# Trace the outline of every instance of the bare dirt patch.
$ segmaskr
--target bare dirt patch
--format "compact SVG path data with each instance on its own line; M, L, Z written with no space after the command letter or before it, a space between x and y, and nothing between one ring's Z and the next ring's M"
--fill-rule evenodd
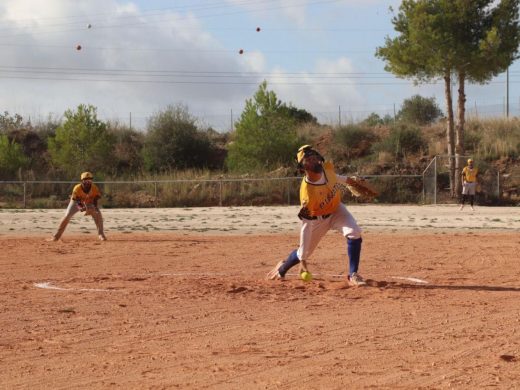
M112 232L107 242L96 242L95 236L68 232L61 243L45 242L44 235L0 235L0 325L3 331L0 343L0 382L4 388L88 389L115 388L250 389L439 388L516 388L520 374L520 272L518 231L434 229L423 232L410 228L394 232L368 227L364 237L361 272L370 283L361 289L347 286L344 275L347 266L345 241L334 231L326 236L309 262L315 278L308 284L291 275L284 281L265 281L265 273L299 243L297 228L291 232L242 234L234 231L208 234L193 232Z

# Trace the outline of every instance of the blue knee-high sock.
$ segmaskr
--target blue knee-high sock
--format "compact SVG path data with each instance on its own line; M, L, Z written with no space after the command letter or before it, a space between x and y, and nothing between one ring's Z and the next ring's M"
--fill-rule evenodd
M288 257L281 266L278 271L281 276L284 277L285 275L289 270L291 268L300 262L300 261L297 255L297 250L293 250Z
M349 275L352 275L353 273L358 271L360 260L361 246L362 242L362 238L355 239L351 239L347 238L347 251L349 259Z

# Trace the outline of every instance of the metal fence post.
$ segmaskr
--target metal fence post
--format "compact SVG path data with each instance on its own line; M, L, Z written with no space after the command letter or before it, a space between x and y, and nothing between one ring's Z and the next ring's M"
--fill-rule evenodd
M27 205L26 190L26 183L24 180L23 185L23 208L25 209Z
M222 180L219 180L219 206L222 207L222 203L223 189L223 184Z
M422 176L422 188L423 186L422 195L422 200L423 204L426 204L426 191L425 187L426 183L425 176L425 171L423 171Z
M498 170L497 175L497 197L499 200L501 196L500 185L500 173Z
M288 179L287 182L287 204L290 205L290 179Z
M434 159L434 203L436 206L437 202L437 156L435 156Z

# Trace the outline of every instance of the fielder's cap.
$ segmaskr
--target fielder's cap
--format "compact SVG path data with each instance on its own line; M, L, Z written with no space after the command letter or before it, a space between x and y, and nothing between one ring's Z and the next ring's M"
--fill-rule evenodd
M473 163L473 158L472 160L471 158L467 160L467 162L468 164Z
M315 152L317 155L318 153L313 150L311 145L303 145L298 149L297 156L296 158L298 163L302 163L301 162L306 155L309 155L310 152Z
M83 172L80 177L81 180L89 179L92 180L93 178L93 177L92 173L88 172Z

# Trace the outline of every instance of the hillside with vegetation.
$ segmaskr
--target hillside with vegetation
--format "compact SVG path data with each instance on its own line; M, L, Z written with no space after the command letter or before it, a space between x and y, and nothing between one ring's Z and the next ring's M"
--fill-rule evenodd
M421 176L434 157L447 154L446 120L434 99L415 96L405 100L395 117L381 117L374 113L358 123L351 123L340 127L320 124L311 113L280 101L264 82L246 105L232 133L220 133L210 128L202 128L186 107L180 105L168 107L149 119L147 128L142 132L118 123L100 121L95 106L80 105L74 110L68 110L60 120L51 118L35 125L16 114L3 113L0 117L0 199L2 207L12 207L20 196L20 187L7 181L26 182L25 190L30 200L29 207L61 207L70 190L70 182L77 182L80 172L93 171L97 182L126 182L125 186L112 183L105 191L111 194L105 205L111 207L188 206L223 204L273 204L297 200L297 185L291 184L287 194L275 190L279 184L264 182L240 184L229 182L225 199L215 183L207 181L298 176L294 161L296 149L302 144L311 144L335 164L339 173L366 176L374 180L381 193L377 201L385 203L420 203L424 184ZM520 119L472 119L467 121L465 134L466 156L472 156L481 172L482 184L480 202L490 204L517 204L520 179ZM181 189L164 182L157 191L157 182L186 181ZM493 185L496 177L502 181L499 194L485 183ZM440 179L441 190L450 184ZM66 183L36 183L45 181L62 181ZM136 186L130 184L138 181L149 183ZM444 201L457 201L449 196Z

